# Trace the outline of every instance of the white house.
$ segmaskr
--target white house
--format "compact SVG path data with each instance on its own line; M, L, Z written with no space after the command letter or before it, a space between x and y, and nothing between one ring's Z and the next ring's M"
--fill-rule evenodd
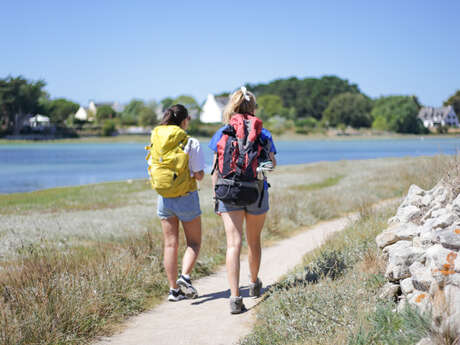
M111 106L114 111L118 112L122 112L124 108L124 106L117 102L112 102L94 103L94 101L90 101L88 107L86 108L81 106L78 110L75 115L75 118L82 121L90 121L88 122L94 121L95 116L97 111L97 108L103 105L107 105Z
M449 106L436 108L432 107L424 107L420 109L418 116L423 122L424 126L428 128L442 126L446 126L459 127L460 125L459 120L452 106L450 104Z
M223 111L225 107L229 100L229 97L223 96L216 97L210 93L202 107L202 111L200 117L201 122L206 123L213 123L222 122Z
M33 128L38 128L49 127L50 125L50 118L46 116L40 114L36 114L35 116L29 118L28 121L29 126Z

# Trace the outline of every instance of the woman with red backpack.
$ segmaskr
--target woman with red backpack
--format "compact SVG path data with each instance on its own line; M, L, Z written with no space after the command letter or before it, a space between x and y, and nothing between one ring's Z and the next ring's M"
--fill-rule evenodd
M214 135L209 144L210 149L215 151L212 178L215 192L216 206L216 213L222 217L226 234L227 244L226 262L227 274L230 287L230 310L233 315L246 311L239 290L240 256L242 241L243 224L246 220L246 234L248 246L248 257L251 277L249 295L253 297L259 297L261 293L262 283L258 276L261 259L261 233L269 206L268 184L264 174L261 170L272 170L276 165L275 155L276 151L270 132L262 127L262 121L254 115L256 110L256 97L243 86L230 96L230 100L224 111L223 120L226 125L218 130Z

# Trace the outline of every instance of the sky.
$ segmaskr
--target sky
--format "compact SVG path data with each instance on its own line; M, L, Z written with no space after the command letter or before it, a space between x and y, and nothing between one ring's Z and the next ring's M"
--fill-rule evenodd
M86 106L91 99L97 102L116 101L124 104L135 98L151 101L184 94L194 96L201 104L209 93L232 91L245 83L263 83L294 76L300 78L336 75L358 85L362 92L373 98L393 94L416 95L423 105L439 106L460 87L460 1L393 0L381 1L308 1L256 1L119 1L5 0L0 2L0 78L21 75L30 80L44 79L50 98L64 97Z

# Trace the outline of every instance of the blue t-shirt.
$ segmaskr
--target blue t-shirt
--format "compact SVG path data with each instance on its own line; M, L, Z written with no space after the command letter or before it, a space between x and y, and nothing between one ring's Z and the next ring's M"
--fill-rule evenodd
M223 134L223 130L224 130L226 126L224 126L217 130L216 132L211 139L211 140L208 145L208 146L212 151L216 153L217 151L217 144L221 138ZM271 133L266 129L262 128L261 134L261 138L265 140L269 140L271 144L271 147L270 152L272 152L276 155L277 151L273 141Z

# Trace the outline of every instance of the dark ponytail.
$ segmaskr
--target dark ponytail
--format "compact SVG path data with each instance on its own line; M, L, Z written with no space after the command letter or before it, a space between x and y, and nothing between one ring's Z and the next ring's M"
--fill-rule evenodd
M188 112L186 108L182 105L181 104L177 104L168 108L164 113L163 118L160 124L161 125L175 125L180 126L183 120L187 118L188 116Z

